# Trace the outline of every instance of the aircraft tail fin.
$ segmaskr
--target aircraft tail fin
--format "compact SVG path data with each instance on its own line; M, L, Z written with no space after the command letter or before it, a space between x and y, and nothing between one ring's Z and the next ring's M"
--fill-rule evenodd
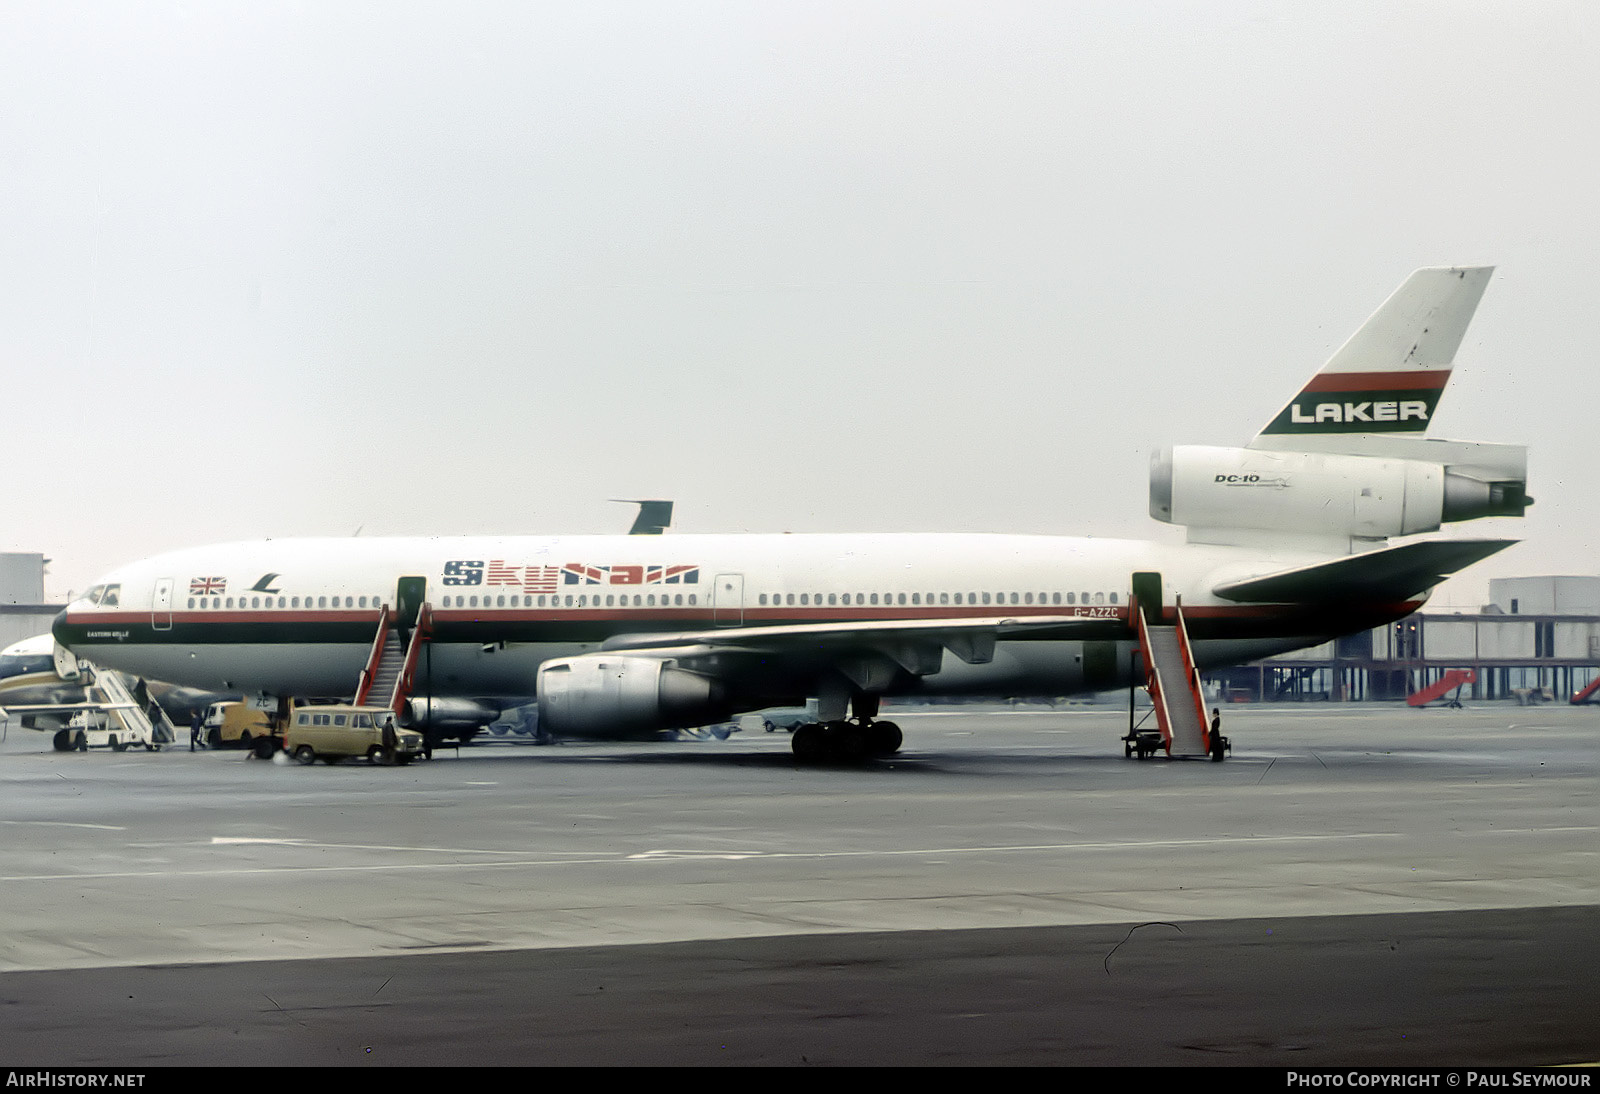
M628 534L633 535L660 535L671 525L674 502L669 500L625 499L611 499L611 500L640 506L638 512Z
M1309 383L1264 427L1250 448L1286 448L1311 438L1325 439L1331 436L1386 434L1419 437L1428 429L1451 373L1454 357L1491 276L1493 266L1424 268L1415 271L1309 381ZM1316 444L1319 450L1338 450L1337 444Z

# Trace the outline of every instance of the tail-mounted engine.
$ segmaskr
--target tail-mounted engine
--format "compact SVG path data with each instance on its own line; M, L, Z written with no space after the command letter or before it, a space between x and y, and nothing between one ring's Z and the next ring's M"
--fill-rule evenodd
M1191 527L1191 538L1204 538L1207 530L1247 529L1302 534L1377 539L1434 531L1443 523L1493 516L1521 516L1531 500L1525 495L1526 450L1518 446L1412 440L1390 440L1373 446L1387 452L1372 455L1195 446L1180 446L1160 451L1151 458L1150 513L1157 520Z
M548 661L539 668L537 690L540 725L555 735L597 738L622 738L644 736L659 730L703 725L724 719L730 713L718 680L684 669L667 659L615 654L590 654Z

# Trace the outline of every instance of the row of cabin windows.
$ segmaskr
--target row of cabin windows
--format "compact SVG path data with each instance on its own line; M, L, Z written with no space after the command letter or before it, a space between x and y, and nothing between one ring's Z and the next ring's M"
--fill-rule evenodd
M963 605L1031 605L1118 604L1118 593L1049 593L932 592L928 593L759 594L759 606L794 606ZM442 608L513 607L629 607L629 594L606 594L603 599L599 593L571 595L447 596L441 599ZM302 608L326 609L379 607L381 597L298 597L263 597L189 597L188 609L234 609L237 598L237 608ZM697 594L651 594L632 594L632 607L697 606Z
M913 593L881 594L795 593L760 595L757 602L760 606L855 605L987 605L1024 604L1031 605L1118 604L1118 594L1101 592L1035 593L944 592L931 593Z
M1118 604L1118 593L984 593L832 594L759 594L758 606L861 605L991 605L1033 605ZM513 596L445 596L440 604L442 608L569 607L629 607L630 601L628 594L587 595ZM696 606L696 594L662 594L658 600L656 594L632 594L632 607Z
M758 606L939 605L1032 605L1119 604L1118 593L1032 593L947 592L943 593L853 594L759 594ZM442 608L540 607L621 607L696 606L697 598L693 593L671 595L633 594L630 601L629 594L584 594L560 596L445 596L440 604Z
M378 596L368 597L337 596L301 597L262 597L188 597L188 609L234 609L236 605L238 609L257 608L357 608L378 607L382 601Z
M571 607L616 607L697 606L697 594L658 594L632 594L631 603L629 594L604 594L594 594L540 595L458 596L442 598L440 608Z

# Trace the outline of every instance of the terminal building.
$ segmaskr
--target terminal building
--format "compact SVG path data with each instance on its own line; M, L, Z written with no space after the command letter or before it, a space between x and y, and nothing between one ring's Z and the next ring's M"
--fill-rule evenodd
M65 605L45 603L44 581L45 569L49 560L41 554L27 553L0 553L0 649L21 640L49 631L56 615Z
M1396 623L1235 669L1206 674L1207 683L1216 686L1220 697L1232 701L1321 701L1400 700L1435 683L1451 670L1473 670L1476 680L1463 685L1460 697L1478 700L1567 701L1600 678L1600 576L1547 576L1494 579L1490 583L1490 602L1475 612L1418 612Z

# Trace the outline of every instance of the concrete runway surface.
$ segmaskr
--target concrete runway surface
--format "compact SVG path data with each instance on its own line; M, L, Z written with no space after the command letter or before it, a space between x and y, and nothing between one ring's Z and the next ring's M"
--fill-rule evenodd
M677 1063L862 1064L1560 1064L1600 1059L1600 804L1600 709L1485 706L1466 711L1285 705L1225 711L1236 752L1226 764L1124 760L1125 713L1109 708L894 714L907 733L902 755L858 768L796 767L783 734L653 745L479 745L406 768L275 765L228 752L54 754L45 735L9 728L0 759L0 1065Z

